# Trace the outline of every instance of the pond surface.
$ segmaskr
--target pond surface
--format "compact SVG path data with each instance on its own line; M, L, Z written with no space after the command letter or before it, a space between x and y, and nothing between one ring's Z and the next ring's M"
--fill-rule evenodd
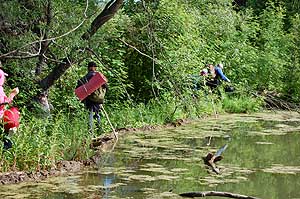
M259 197L265 199L273 199L300 198L300 117L299 113L283 112L270 112L250 115L242 114L221 115L217 119L209 118L174 128L134 133L128 134L120 139L114 151L105 153L97 168L77 173L71 176L61 177L54 177L38 183L23 183L15 185L0 186L0 198L49 198L53 199L72 198L134 199L149 198L180 198L179 193L195 191L223 191ZM216 164L222 170L220 175L213 173L204 164L202 158L209 152L215 152L225 144L229 145L222 155L224 159ZM207 197L211 198L221 198L219 197Z

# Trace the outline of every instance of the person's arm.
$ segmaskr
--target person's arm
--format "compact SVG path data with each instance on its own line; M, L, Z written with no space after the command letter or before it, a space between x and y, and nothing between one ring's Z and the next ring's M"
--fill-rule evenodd
M220 76L222 80L229 82L231 81L225 76L225 75L222 71L222 69L218 67L215 68L216 73Z
M13 89L8 98L9 98L10 101L12 101L15 96L19 93L19 91L18 87L17 87Z
M102 88L105 88L107 93L108 91L108 84L106 83L102 85Z

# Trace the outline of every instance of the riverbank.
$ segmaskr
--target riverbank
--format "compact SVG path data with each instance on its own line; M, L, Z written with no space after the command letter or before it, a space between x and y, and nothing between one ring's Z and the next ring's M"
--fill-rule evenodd
M86 160L70 161L65 160L59 161L52 167L50 169L37 171L15 171L0 173L0 185L9 184L14 184L23 182L34 181L39 182L37 181L43 180L49 177L59 176L64 175L69 175L78 172L87 167L91 167L97 164L98 161L101 160L101 153L109 149L111 150L117 144L112 133L101 136L92 139L90 147L95 150L95 154ZM164 125L148 125L138 128L121 128L117 130L119 138L128 133L132 133L138 131L148 131L156 129L169 128L175 128L182 125L190 122L190 120L179 119L175 121Z

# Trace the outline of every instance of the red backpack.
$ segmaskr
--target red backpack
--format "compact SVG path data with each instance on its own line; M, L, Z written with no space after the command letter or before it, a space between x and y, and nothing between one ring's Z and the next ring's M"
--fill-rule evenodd
M18 109L19 108L13 107L10 108L5 110L3 114L3 119L4 127L5 131L10 131L8 130L15 127L18 128L19 126L20 113Z

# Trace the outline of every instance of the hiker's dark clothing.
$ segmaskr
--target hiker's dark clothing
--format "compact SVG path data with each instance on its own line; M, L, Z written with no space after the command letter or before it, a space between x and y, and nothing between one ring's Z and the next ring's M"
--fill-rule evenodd
M222 83L217 79L215 78L211 80L207 80L206 82L206 86L210 86L209 87L214 89L215 88Z
M230 82L230 81L225 75L222 70L219 66L215 66L214 68L214 72L215 76L213 79L207 80L206 85L213 89L220 85L221 85L221 81L224 80L222 81Z
M8 150L8 149L12 148L12 142L9 138L5 137L3 139L3 148L4 150Z
M96 122L96 126L99 130L101 127L101 119L100 112L101 104L90 100L87 98L86 97L83 101L87 110L89 111L89 124L88 122L89 127L89 131L91 132L93 131L93 127L94 119L96 119L97 123ZM84 77L79 80L78 81L76 88L88 82L96 73L96 71L89 71ZM107 84L102 85L102 87L106 88L107 91L108 89L108 88Z

